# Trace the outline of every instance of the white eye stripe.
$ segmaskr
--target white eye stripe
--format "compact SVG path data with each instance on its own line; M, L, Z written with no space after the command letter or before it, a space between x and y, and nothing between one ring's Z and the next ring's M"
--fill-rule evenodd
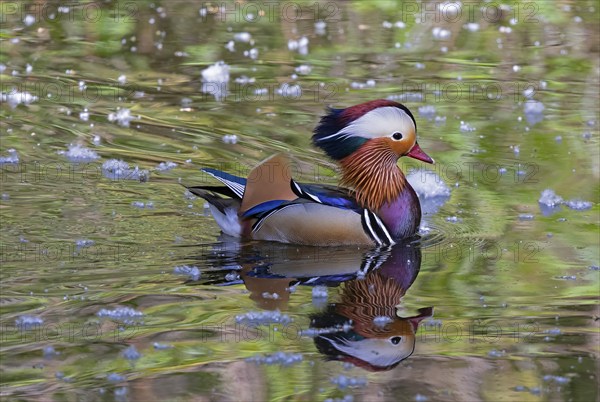
M359 136L367 138L390 137L390 130L392 134L396 132L402 133L404 136L415 132L415 126L410 116L400 109L396 107L387 106L375 109L365 114L331 136L329 137L339 136L348 137Z

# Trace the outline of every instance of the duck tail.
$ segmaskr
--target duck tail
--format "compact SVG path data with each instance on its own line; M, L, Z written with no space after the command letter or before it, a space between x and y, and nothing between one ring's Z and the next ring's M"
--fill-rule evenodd
M202 186L186 187L191 193L207 201L212 214L215 220L223 232L228 235L235 237L241 237L241 227L238 216L239 208L240 210L241 200L232 190L225 186ZM230 198L224 198L223 196L232 197Z

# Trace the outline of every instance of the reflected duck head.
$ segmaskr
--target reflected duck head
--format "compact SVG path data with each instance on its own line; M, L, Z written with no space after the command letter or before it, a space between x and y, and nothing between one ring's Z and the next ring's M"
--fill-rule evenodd
M420 249L412 245L396 245L385 257L385 260L362 278L357 278L343 283L339 302L328 306L324 312L312 316L311 326L320 330L314 341L319 351L329 359L348 362L371 371L381 371L391 369L414 353L416 341L416 334L420 321L433 316L433 307L420 308L417 315L406 317L398 316L398 307L402 298L417 276L421 259ZM373 260L374 254L368 254L366 260Z
M356 330L340 331L332 333L318 335L315 339L315 343L319 351L325 355L331 360L337 360L346 362L370 371L386 371L395 367L401 362L413 354L416 342L416 333L420 322L424 319L432 317L433 313L433 307L419 309L419 314L408 318L398 317L393 318L391 322L382 326L376 331L360 332ZM374 323L373 328L378 326Z

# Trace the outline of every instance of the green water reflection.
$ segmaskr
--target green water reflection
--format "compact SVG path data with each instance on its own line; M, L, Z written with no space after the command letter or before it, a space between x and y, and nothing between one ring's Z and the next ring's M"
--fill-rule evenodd
M494 3L462 4L460 16L442 2L351 1L305 2L243 3L194 1L18 2L0 3L1 122L0 131L1 182L1 396L15 400L319 400L352 396L356 400L558 400L589 401L598 399L599 163L598 129L600 32L597 1L511 2L496 13ZM451 190L450 198L425 219L418 275L403 288L394 320L418 316L419 310L433 306L435 315L420 322L413 354L385 371L372 371L359 364L327 359L322 345L296 331L310 329L312 320L351 299L356 274L369 250L321 249L311 251L275 245L238 244L219 238L218 228L200 200L187 199L181 184L213 183L199 168L207 166L242 175L271 154L284 151L294 155L296 176L303 181L336 183L336 167L310 144L310 132L327 105L343 107L386 96L405 103L417 117L420 144L437 162L433 169ZM236 316L278 309L294 325L251 327L236 325ZM148 180L109 179L101 166L113 158L148 171ZM201 72L221 60L229 66L227 92L219 102ZM544 214L538 203L542 190L550 188L566 200L591 201L591 208L577 211L564 204ZM313 297L313 287L302 281L315 273L331 276L326 301ZM288 366L261 364L248 359L282 352L302 358ZM98 158L75 163L64 154L73 143L96 151ZM125 323L97 313L126 306L144 314ZM197 266L200 277L173 274L175 266ZM423 166L401 159L404 171ZM171 170L156 169L160 162L177 163ZM23 325L23 315L40 319ZM132 344L142 356L130 358Z

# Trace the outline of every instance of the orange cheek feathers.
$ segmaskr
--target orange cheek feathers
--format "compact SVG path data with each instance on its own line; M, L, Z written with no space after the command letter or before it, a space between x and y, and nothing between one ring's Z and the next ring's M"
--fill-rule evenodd
M398 158L407 153L412 145L413 144L406 140L396 141L390 138L377 138L370 141L376 141L381 142L381 144L386 146L390 149L396 154Z

